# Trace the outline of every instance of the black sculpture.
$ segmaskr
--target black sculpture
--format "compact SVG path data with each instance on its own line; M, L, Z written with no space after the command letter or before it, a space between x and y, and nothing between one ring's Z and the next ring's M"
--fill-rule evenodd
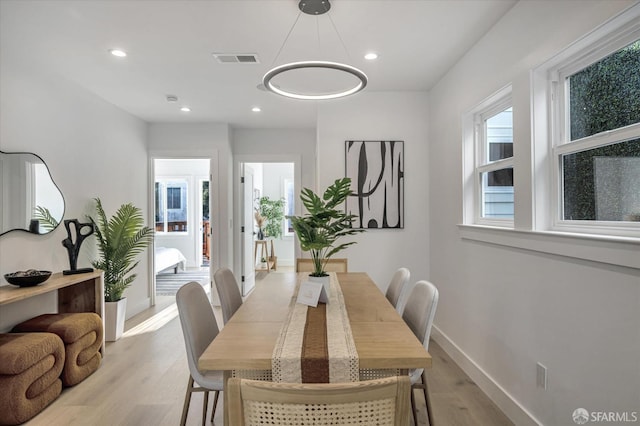
M70 220L64 220L64 224L67 231L68 237L62 241L62 245L67 249L70 263L70 270L64 270L63 273L65 275L85 273L93 271L93 268L85 268L77 269L77 263L80 247L84 239L93 234L94 230L94 227L92 223L81 223L76 219L72 219ZM73 241L70 226L72 224L74 225L75 233L75 244ZM88 228L88 232L83 233L83 228Z

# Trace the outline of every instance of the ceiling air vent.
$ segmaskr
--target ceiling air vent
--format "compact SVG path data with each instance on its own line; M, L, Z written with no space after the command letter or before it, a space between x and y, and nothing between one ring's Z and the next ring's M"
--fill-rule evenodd
M214 58L220 63L228 64L231 63L259 63L259 58L258 60L257 54L244 53L240 54L226 53L213 53Z

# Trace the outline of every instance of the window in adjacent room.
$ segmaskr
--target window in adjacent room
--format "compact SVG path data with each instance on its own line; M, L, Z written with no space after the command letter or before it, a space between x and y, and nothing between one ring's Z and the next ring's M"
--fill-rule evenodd
M578 54L550 72L558 78L552 79L553 96L558 99L553 115L555 131L553 135L552 162L557 189L557 226L588 226L585 232L589 232L620 233L620 226L632 229L640 224L640 38L637 29L628 34L590 47L587 56Z
M181 179L174 179L170 180L160 179L155 182L155 228L157 232L180 232L184 233L188 231L187 193L188 187L187 180Z
M286 218L286 216L293 216L295 213L294 209L295 205L294 190L294 183L292 179L285 178L283 181L283 185L285 204L285 211L284 230L283 235L287 236L289 235L293 235L294 232L292 224L290 219Z

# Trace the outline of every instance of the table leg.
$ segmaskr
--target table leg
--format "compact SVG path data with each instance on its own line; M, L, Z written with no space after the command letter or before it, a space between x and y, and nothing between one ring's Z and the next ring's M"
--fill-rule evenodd
M223 416L223 422L224 426L229 426L229 401L227 389L228 389L228 380L231 376L231 371L225 370L223 373L223 409L224 407Z

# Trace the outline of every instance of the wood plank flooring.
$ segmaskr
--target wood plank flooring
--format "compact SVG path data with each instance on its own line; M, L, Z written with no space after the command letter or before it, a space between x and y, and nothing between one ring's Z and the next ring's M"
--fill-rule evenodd
M26 424L32 426L62 426L169 425L173 426L179 424L188 376L188 369L182 333L173 297L158 297L158 305L127 321L125 335L117 342L107 343L106 356L100 369L79 385L64 390L61 396L40 414ZM439 426L500 426L513 424L480 390L436 343L430 342L430 352L433 357L433 367L428 373L435 423ZM202 405L202 393L195 393L192 398L187 425L199 425L201 421ZM421 425L427 425L424 401L421 393L416 390L416 399L419 409L418 419ZM223 425L222 397L215 415L215 425ZM217 319L222 325L220 309L216 310ZM209 418L213 400L212 394L209 400Z

